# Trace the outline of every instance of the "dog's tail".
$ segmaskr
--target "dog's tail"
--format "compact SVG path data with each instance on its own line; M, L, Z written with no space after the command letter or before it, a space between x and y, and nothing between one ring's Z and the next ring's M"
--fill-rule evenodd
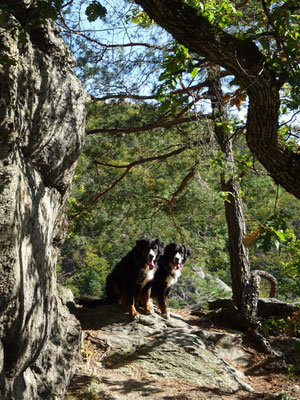
M101 305L107 304L107 303L105 299L100 299L89 297L82 297L84 298L80 298L77 302L78 305L81 305L87 308L95 308Z
M105 292L106 304L112 304L118 302L118 296L116 292L116 284L114 275L112 273L108 275L106 281Z

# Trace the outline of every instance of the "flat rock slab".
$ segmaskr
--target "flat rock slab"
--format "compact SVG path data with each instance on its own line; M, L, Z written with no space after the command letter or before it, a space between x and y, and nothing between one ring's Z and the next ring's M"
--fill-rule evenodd
M108 399L134 399L147 397L153 399L181 398L198 399L205 399L205 391L216 393L216 399L221 399L221 393L228 396L240 390L251 390L250 386L243 382L243 376L218 356L215 348L212 342L206 342L203 338L202 330L189 325L179 316L172 313L169 320L163 319L159 314L147 315L142 315L134 321L130 321L127 316L116 306L102 306L92 310L78 309L77 316L86 332L94 342L99 341L105 350L105 355L98 364L99 368L97 375L100 379L101 398ZM166 397L166 391L173 397ZM188 391L188 397L184 397Z

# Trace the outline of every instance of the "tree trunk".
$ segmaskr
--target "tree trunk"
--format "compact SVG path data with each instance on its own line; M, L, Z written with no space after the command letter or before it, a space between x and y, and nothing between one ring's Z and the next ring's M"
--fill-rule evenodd
M257 313L258 291L253 289L250 268L250 264L248 255L248 251L243 244L242 239L246 232L243 210L242 203L239 192L239 184L233 180L226 181L222 176L221 181L222 190L226 192L230 192L228 199L225 203L225 210L229 241L229 247L233 301L238 310L240 322L244 326L257 327Z
M229 172L224 172L221 177L221 185L223 192L228 193L228 198L224 201L226 220L228 229L229 241L229 247L232 287L234 304L238 311L238 318L241 325L248 327L257 327L257 312L258 290L253 290L248 252L244 245L242 240L246 232L246 228L241 197L240 196L240 184L234 179L235 167L232 145L232 141L224 131L222 123L228 120L226 113L221 101L223 95L221 87L219 68L215 68L211 73L211 85L209 89L214 117L214 128L217 141L223 153L228 166Z
M271 69L263 55L253 41L239 39L212 25L199 12L182 0L134 0L137 4L141 5L151 18L170 33L179 42L186 46L189 50L226 69L238 78L246 89L249 96L249 105L246 135L249 148L257 158L264 166L275 181L296 197L300 199L300 154L293 151L280 143L278 139L278 130L280 77Z

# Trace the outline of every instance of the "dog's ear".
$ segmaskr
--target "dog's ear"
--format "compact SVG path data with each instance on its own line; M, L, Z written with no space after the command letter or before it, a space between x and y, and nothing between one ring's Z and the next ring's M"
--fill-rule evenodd
M157 247L165 247L165 246L164 242L160 241L160 239L155 239L155 243L159 246Z
M186 246L184 246L185 254L184 253L185 258L189 257L191 254L190 248L189 250Z
M158 256L162 255L164 251L165 247L165 243L160 241L159 239L156 239L156 243L158 247Z
M143 246L145 243L145 238L141 238L143 239L140 239L136 241L136 246L139 247Z
M168 257L172 256L173 252L176 251L176 246L177 246L175 242L171 242L173 243L169 243L165 246L164 255L164 256Z

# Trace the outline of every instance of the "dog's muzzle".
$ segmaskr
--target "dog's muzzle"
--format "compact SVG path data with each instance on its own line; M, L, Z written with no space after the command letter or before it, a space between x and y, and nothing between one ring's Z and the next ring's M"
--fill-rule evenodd
M152 260L148 262L147 266L149 270L151 270L155 269L155 265L153 261Z
M182 268L182 264L183 258L181 255L182 254L177 253L174 258L173 263L175 271L176 270L180 270Z

